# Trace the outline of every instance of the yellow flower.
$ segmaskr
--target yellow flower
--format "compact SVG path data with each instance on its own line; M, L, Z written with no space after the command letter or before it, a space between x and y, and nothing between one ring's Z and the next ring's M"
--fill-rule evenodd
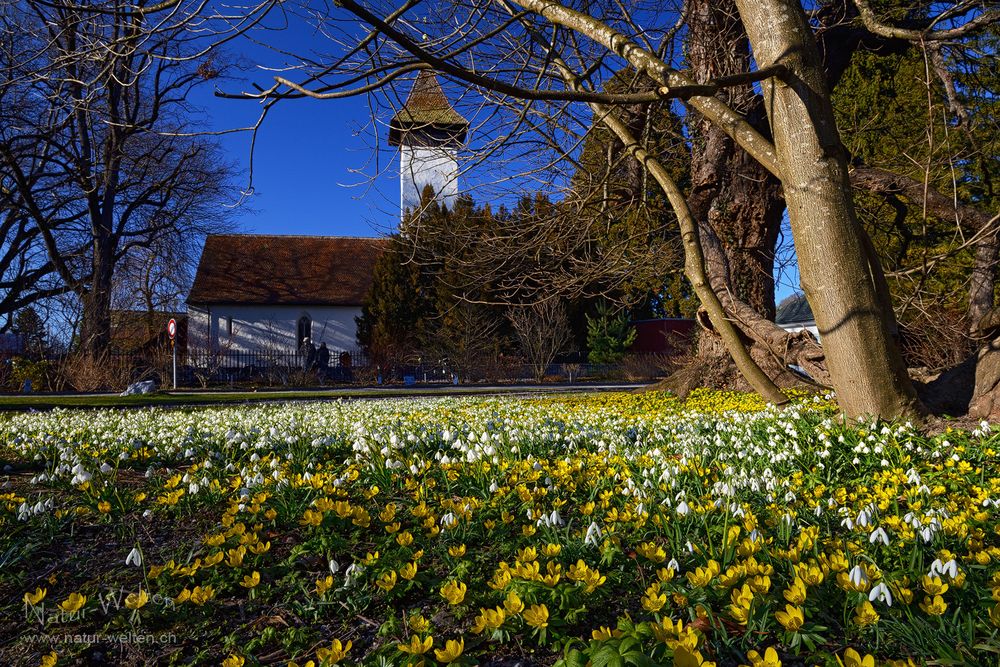
M756 650L749 651L747 656L751 662L750 667L781 667L781 661L776 651L773 647L768 647L762 657Z
M222 561L225 557L225 555L222 551L218 551L205 557L203 560L203 567L211 567L217 564Z
M518 614L524 610L525 606L515 591L511 591L508 595L503 604L507 613L513 616Z
M376 585L387 592L391 591L395 587L397 580L397 575L395 571L390 571L385 573L376 581Z
M593 630L591 634L593 639L599 641L604 641L621 636L622 632L616 629L612 630L606 626L602 626L597 629Z
M741 589L733 589L731 596L732 603L729 607L730 613L735 620L743 626L748 622L750 614L750 608L754 598L753 593L748 585L744 584Z
M411 545L414 539L412 535L409 531L404 531L397 534L395 539L399 545L405 547Z
M447 664L455 661L461 656L464 650L464 637L457 640L447 640L444 649L435 649L435 656L438 661Z
M59 606L64 612L73 613L80 610L87 601L87 597L76 592L70 594L68 598L59 604Z
M719 564L715 561L711 560L706 567L697 567L694 572L690 572L686 573L686 577L691 585L696 588L702 588L706 586L710 583L714 576L718 574L720 570Z
M804 616L801 608L787 603L785 610L776 612L775 617L789 632L796 632L801 628L804 622Z
M447 600L450 605L457 605L462 603L465 597L467 590L467 585L463 583L454 581L450 581L440 588L440 594Z
M58 655L55 651L51 651L51 652L47 654L42 656L40 663L40 667L55 667L58 661Z
M854 648L847 648L844 654L843 660L837 655L837 662L844 667L875 667L876 662L873 656L869 655L861 656Z
M652 542L644 542L637 547L636 552L640 555L650 560L655 563L662 563L666 558L666 554L662 547Z
M519 551L517 555L517 559L522 562L527 563L537 560L537 550L533 547L529 546L524 548Z
M333 586L334 581L332 575L328 575L324 578L316 580L316 590L317 594L321 596Z
M535 604L523 612L525 621L532 627L541 628L546 628L548 624L549 612L545 604L539 605Z
M550 558L557 556L561 553L562 546L560 544L552 543L548 543L542 550L543 555Z
M932 597L926 596L920 606L927 614L934 616L940 616L944 614L947 608L947 604L939 594Z
M250 589L254 588L259 585L260 581L260 574L258 571L254 571L251 575L244 576L244 577L240 585L246 588Z
M127 596L125 600L125 604L127 608L135 610L139 609L146 605L149 600L149 596L147 592L140 588L139 593L132 593Z
M230 654L229 656L222 661L222 667L243 667L245 660L243 657L238 656L234 654Z
M330 647L324 647L317 650L316 656L320 661L330 665L334 665L345 659L352 646L351 640L343 643L338 639L334 639L331 643Z
M876 624L881 618L869 601L863 601L856 609L856 613L854 617L854 622L861 627L865 627Z
M401 652L417 655L421 655L430 650L433 644L433 638L429 636L422 640L418 635L412 635L408 644L398 644L397 647Z
M300 525L317 527L323 522L323 516L322 512L318 512L311 509L306 509L299 521Z
M654 613L659 611L666 603L666 595L662 593L659 593L658 587L654 584L648 588L644 596L641 600L643 608Z
M227 563L230 567L235 568L242 566L243 561L246 551L246 547L242 545L236 548L228 550L227 555Z
M673 568L661 568L657 570L657 577L660 582L666 583L672 580L676 574Z
M804 603L807 595L807 591L805 583L802 579L796 578L792 585L784 591L784 596L787 601L796 605L800 605Z
M366 556L361 563L367 567L374 565L379 559L380 555L378 551L373 552L375 553L368 552Z
M674 652L673 661L674 667L715 667L715 662L705 661L699 652L679 644L675 647Z
M455 558L459 558L463 557L466 553L466 545L464 544L450 547L448 551L449 555ZM436 652L440 653L441 651L439 650Z
M211 585L207 585L204 587L197 586L190 592L190 599L192 603L198 606L204 605L204 604L215 597L215 591Z
M932 578L926 575L922 579L922 586L926 593L931 596L944 594L949 589L949 585L947 583L943 583L939 577L935 576Z
M408 563L399 569L399 574L403 579L408 580L412 580L417 572L417 564L414 562Z
M1000 627L1000 604L996 604L990 611L990 619L995 626Z
M107 501L102 500L98 504L98 510L102 513L109 513L111 509L111 504Z
M471 631L475 634L481 634L485 629L495 630L502 626L506 619L506 612L500 607L493 609L485 609L481 608L480 613L476 618Z
M23 601L27 604L32 606L36 605L44 599L47 593L47 589L37 587L34 593L26 592L23 597Z

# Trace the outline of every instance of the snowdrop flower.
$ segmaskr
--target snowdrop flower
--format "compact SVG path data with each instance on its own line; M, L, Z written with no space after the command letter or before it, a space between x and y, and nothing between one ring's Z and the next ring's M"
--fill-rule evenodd
M674 572L680 572L680 566L676 559L672 558L667 564L667 568L674 570Z
M676 513L681 516L685 516L690 513L690 508L686 502L687 501L681 501L679 505L678 505L676 509Z
M889 588L884 583L880 583L874 587L869 594L869 601L873 602L877 600L884 603L891 608L892 604L892 597Z
M867 574L863 568L859 565L855 565L849 573L849 579L855 587L860 587L864 584L868 584L869 580Z
M602 537L602 531L596 522L592 522L586 532L584 543L589 545L598 546L600 538Z
M340 570L340 564L336 560L330 559L328 566L330 572L334 575Z
M883 528L880 527L871 532L869 539L870 543L874 544L878 541L882 543L883 545L888 546L890 542L887 534Z
M943 563L940 559L936 559L931 565L930 576L947 574L947 575L953 578L957 576L958 572L957 562L953 559L949 560L947 563Z
M126 558L125 563L126 566L130 565L134 565L137 567L142 567L142 557L138 547L134 547L129 553Z

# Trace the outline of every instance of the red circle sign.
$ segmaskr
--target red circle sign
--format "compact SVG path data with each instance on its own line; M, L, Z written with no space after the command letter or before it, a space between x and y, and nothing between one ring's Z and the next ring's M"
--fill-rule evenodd
M176 320L172 318L168 322L167 329L170 339L174 339L176 334Z

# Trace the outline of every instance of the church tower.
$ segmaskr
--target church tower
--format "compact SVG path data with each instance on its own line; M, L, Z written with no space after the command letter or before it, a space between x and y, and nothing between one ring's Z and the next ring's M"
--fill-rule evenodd
M402 109L390 120L389 145L400 148L401 213L418 206L423 189L428 185L432 186L439 201L451 207L458 192L458 150L464 143L469 125L468 121L455 111L449 103L435 74L429 70L421 70Z

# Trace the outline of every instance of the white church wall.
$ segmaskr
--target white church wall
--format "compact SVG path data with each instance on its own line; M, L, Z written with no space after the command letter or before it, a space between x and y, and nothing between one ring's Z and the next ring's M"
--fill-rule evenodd
M401 211L412 210L419 206L421 194L426 185L431 185L438 197L438 201L442 201L450 208L458 194L458 166L455 148L421 147L403 145L400 150L401 188Z
M189 306L189 333L190 345L195 348L209 347L232 352L294 352L297 346L297 329L299 318L307 314L312 320L311 340L318 346L324 342L330 350L351 350L357 347L355 318L361 315L361 307L339 306L282 306L214 305L212 306Z

